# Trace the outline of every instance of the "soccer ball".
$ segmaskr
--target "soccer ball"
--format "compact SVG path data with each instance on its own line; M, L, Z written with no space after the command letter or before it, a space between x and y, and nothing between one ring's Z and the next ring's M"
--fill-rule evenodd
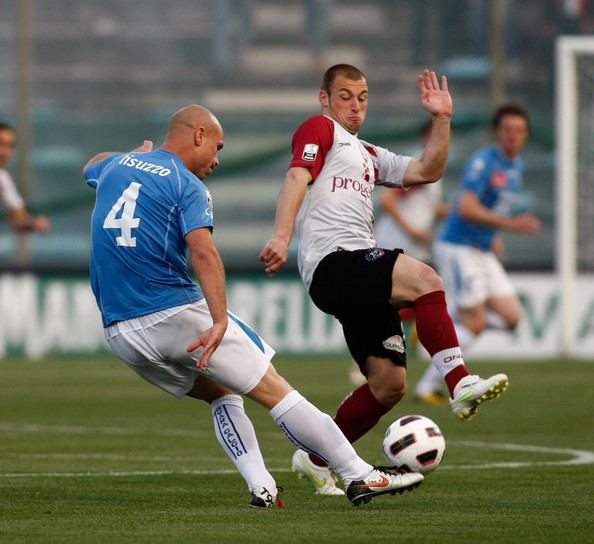
M400 418L389 426L384 436L383 445L384 454L389 465L406 472L418 472L425 475L435 470L442 461L445 451L445 440L437 424L425 416L417 415L409 415Z

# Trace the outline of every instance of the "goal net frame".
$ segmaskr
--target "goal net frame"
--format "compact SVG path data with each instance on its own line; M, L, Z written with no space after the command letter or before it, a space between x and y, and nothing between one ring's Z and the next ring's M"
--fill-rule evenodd
M563 356L576 356L577 321L575 309L576 305L576 286L578 279L578 221L577 217L578 201L578 141L579 89L577 57L584 54L594 55L594 36L559 36L556 41L556 80L555 84L556 98L555 110L556 114L556 149L557 157L556 180L556 219L555 231L557 235L556 252L556 273L560 284L559 300L561 335L560 351Z

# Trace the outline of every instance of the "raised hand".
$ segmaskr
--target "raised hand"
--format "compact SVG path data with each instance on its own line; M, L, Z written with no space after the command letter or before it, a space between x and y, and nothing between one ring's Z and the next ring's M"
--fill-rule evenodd
M436 75L434 71L430 71L425 69L423 74L418 76L419 87L421 92L421 101L424 109L433 115L441 115L451 117L453 110L453 104L448 89L446 76L441 76L441 89Z
M137 148L133 149L133 151L138 152L148 152L152 151L153 147L153 142L150 140L144 140L143 144Z

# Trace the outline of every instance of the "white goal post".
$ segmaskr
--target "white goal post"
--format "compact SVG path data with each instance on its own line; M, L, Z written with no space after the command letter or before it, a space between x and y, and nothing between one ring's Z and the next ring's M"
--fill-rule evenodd
M556 180L556 271L559 279L561 339L561 353L566 356L577 356L576 348L578 321L576 314L577 295L576 287L581 275L594 273L594 235L590 231L594 232L594 202L586 202L594 197L594 36L560 36L556 43L556 149L557 157Z

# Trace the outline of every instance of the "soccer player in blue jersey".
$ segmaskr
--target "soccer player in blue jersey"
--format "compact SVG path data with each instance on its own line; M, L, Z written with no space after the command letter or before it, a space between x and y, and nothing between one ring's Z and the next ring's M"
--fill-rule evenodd
M466 166L458 198L434 248L434 260L444 282L450 308L454 310L457 335L461 346L468 347L475 337L488 327L492 328L514 330L519 323L522 313L518 296L499 259L502 249L502 244L497 231L504 230L527 235L534 235L540 228L540 220L526 210L517 213L523 180L524 163L520 155L529 135L529 118L525 109L513 104L506 104L497 109L493 118L493 123L496 145L478 151L472 155Z
M210 402L217 440L245 479L251 494L250 505L264 508L279 505L275 480L265 467L253 427L244 410L241 395L246 395L265 407L288 438L297 446L323 456L343 480L349 500L356 505L381 494L401 492L418 486L424 478L419 474L391 474L375 468L361 459L330 417L317 409L289 385L276 371L270 361L275 352L256 333L227 310L224 268L212 238L213 210L211 197L203 181L219 163L218 153L224 144L223 128L212 113L201 106L191 105L175 113L170 120L168 134L162 146L153 152L151 141L129 153L99 153L83 167L87 183L97 191L92 220L91 285L101 312L107 341L111 349L144 379L179 398L188 396ZM199 284L193 283L187 272L186 249Z

